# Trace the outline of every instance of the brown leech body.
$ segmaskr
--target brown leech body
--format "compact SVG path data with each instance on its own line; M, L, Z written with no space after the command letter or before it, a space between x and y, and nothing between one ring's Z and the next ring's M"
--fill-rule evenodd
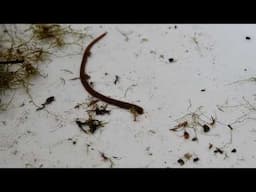
M134 111L139 114L143 114L144 111L143 108L134 104L129 103L121 101L107 97L96 91L91 87L89 82L88 81L90 77L90 76L85 73L85 68L88 58L90 55L90 50L93 46L96 43L106 35L107 34L106 32L104 33L95 39L89 44L85 50L82 61L80 69L80 78L81 82L86 90L93 96L109 104L113 105L129 110Z

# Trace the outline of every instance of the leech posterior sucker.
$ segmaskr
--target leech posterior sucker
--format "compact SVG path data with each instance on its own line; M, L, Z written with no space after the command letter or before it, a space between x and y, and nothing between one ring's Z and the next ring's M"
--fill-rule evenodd
M88 81L90 77L85 71L85 67L89 56L90 56L90 50L93 46L96 43L101 39L108 33L106 32L104 33L95 39L89 44L85 50L81 64L80 71L80 78L81 82L86 90L93 96L109 104L114 105L127 110L134 111L138 114L143 114L144 112L143 108L137 105L126 102L120 101L106 96L96 91L91 87L89 82Z

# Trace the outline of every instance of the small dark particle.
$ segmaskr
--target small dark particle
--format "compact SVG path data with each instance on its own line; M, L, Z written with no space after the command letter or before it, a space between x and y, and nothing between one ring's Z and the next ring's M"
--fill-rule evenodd
M109 159L107 156L106 157L104 153L100 153L102 158L103 158L104 161L110 160Z
M56 97L52 96L48 98L47 97L45 104L49 104L53 102L54 100L55 102L55 98Z
M208 125L204 124L203 126L204 132L209 132L210 131L210 127Z
M247 35L245 39L248 40L250 40L252 38L248 36Z
M78 104L73 108L78 109L79 109L79 108L81 104Z
M115 156L111 156L115 159L119 159L119 157Z
M216 120L215 119L215 118L211 116L212 122L210 124L212 127L214 125Z
M222 150L218 148L217 147L214 151L214 153L218 153L223 154L223 150Z
M174 62L174 58L170 58L167 60L171 63Z
M193 159L193 162L195 162L199 161L199 158L197 157Z
M192 141L197 141L198 139L199 138L196 137L192 138Z
M210 143L208 148L210 149L214 146Z
M233 128L230 124L226 125L232 130L233 130Z
M77 142L75 141L74 141L72 142L74 146Z
M98 106L95 110L96 115L99 115L110 114L110 110L103 109L99 109Z
M178 129L186 127L188 124L188 122L186 121L183 122L178 124L178 125L171 129L168 130L172 131L177 131Z
M92 87L94 84L93 82L89 82L89 83Z
M69 138L66 140L71 141L72 141L72 138Z
M177 161L181 166L185 164L184 160L180 159L177 160Z
M164 55L162 55L158 56L162 59L164 59Z
M151 156L154 154L150 153L147 155Z
M245 68L244 71L247 71L247 68Z
M190 136L188 132L185 131L183 136L184 136L185 139L189 139Z
M205 92L207 90L205 89L201 89L201 92Z
M116 75L115 76L114 84L115 84L116 86L117 82L119 82L119 77L120 76Z
M106 76L109 74L106 72L103 74Z
M38 111L44 109L46 105L47 105L53 102L54 100L55 102L55 97L53 96L49 97L48 97L45 102L46 103L40 104L43 106L38 108L35 110Z
M149 130L150 133L155 134L157 133L153 130Z
M24 101L19 107L23 107L25 105Z
M174 28L177 29L177 25L175 25Z
M236 153L237 151L235 148L231 150L232 153Z

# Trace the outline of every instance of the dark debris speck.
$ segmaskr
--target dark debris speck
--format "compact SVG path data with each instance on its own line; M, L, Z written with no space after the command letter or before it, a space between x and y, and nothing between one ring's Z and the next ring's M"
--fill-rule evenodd
M236 153L237 151L235 148L231 150L232 153Z
M190 136L188 132L186 131L185 131L183 136L184 136L185 139L189 139Z
M210 131L210 127L208 125L204 124L203 127L203 129L205 133Z
M184 160L182 159L178 159L177 161L181 166L185 164Z
M170 58L167 60L171 63L174 62L174 58Z
M196 137L192 138L192 141L197 141L198 139L199 138Z
M222 150L218 148L217 147L214 151L214 153L218 153L223 154L223 150Z
M233 128L230 124L226 125L232 130L233 130Z

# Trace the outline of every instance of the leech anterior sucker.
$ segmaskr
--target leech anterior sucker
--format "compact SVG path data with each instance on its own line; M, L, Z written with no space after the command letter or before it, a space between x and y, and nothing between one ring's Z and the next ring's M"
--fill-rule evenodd
M93 96L109 104L117 106L124 109L131 110L135 110L135 112L139 114L143 114L144 112L143 108L137 105L113 99L102 94L96 91L91 87L89 82L88 81L90 77L89 75L85 73L85 68L88 58L90 55L90 50L93 46L96 43L101 39L108 33L106 32L104 33L95 39L89 44L85 50L82 61L80 69L80 78L81 82L86 90Z

